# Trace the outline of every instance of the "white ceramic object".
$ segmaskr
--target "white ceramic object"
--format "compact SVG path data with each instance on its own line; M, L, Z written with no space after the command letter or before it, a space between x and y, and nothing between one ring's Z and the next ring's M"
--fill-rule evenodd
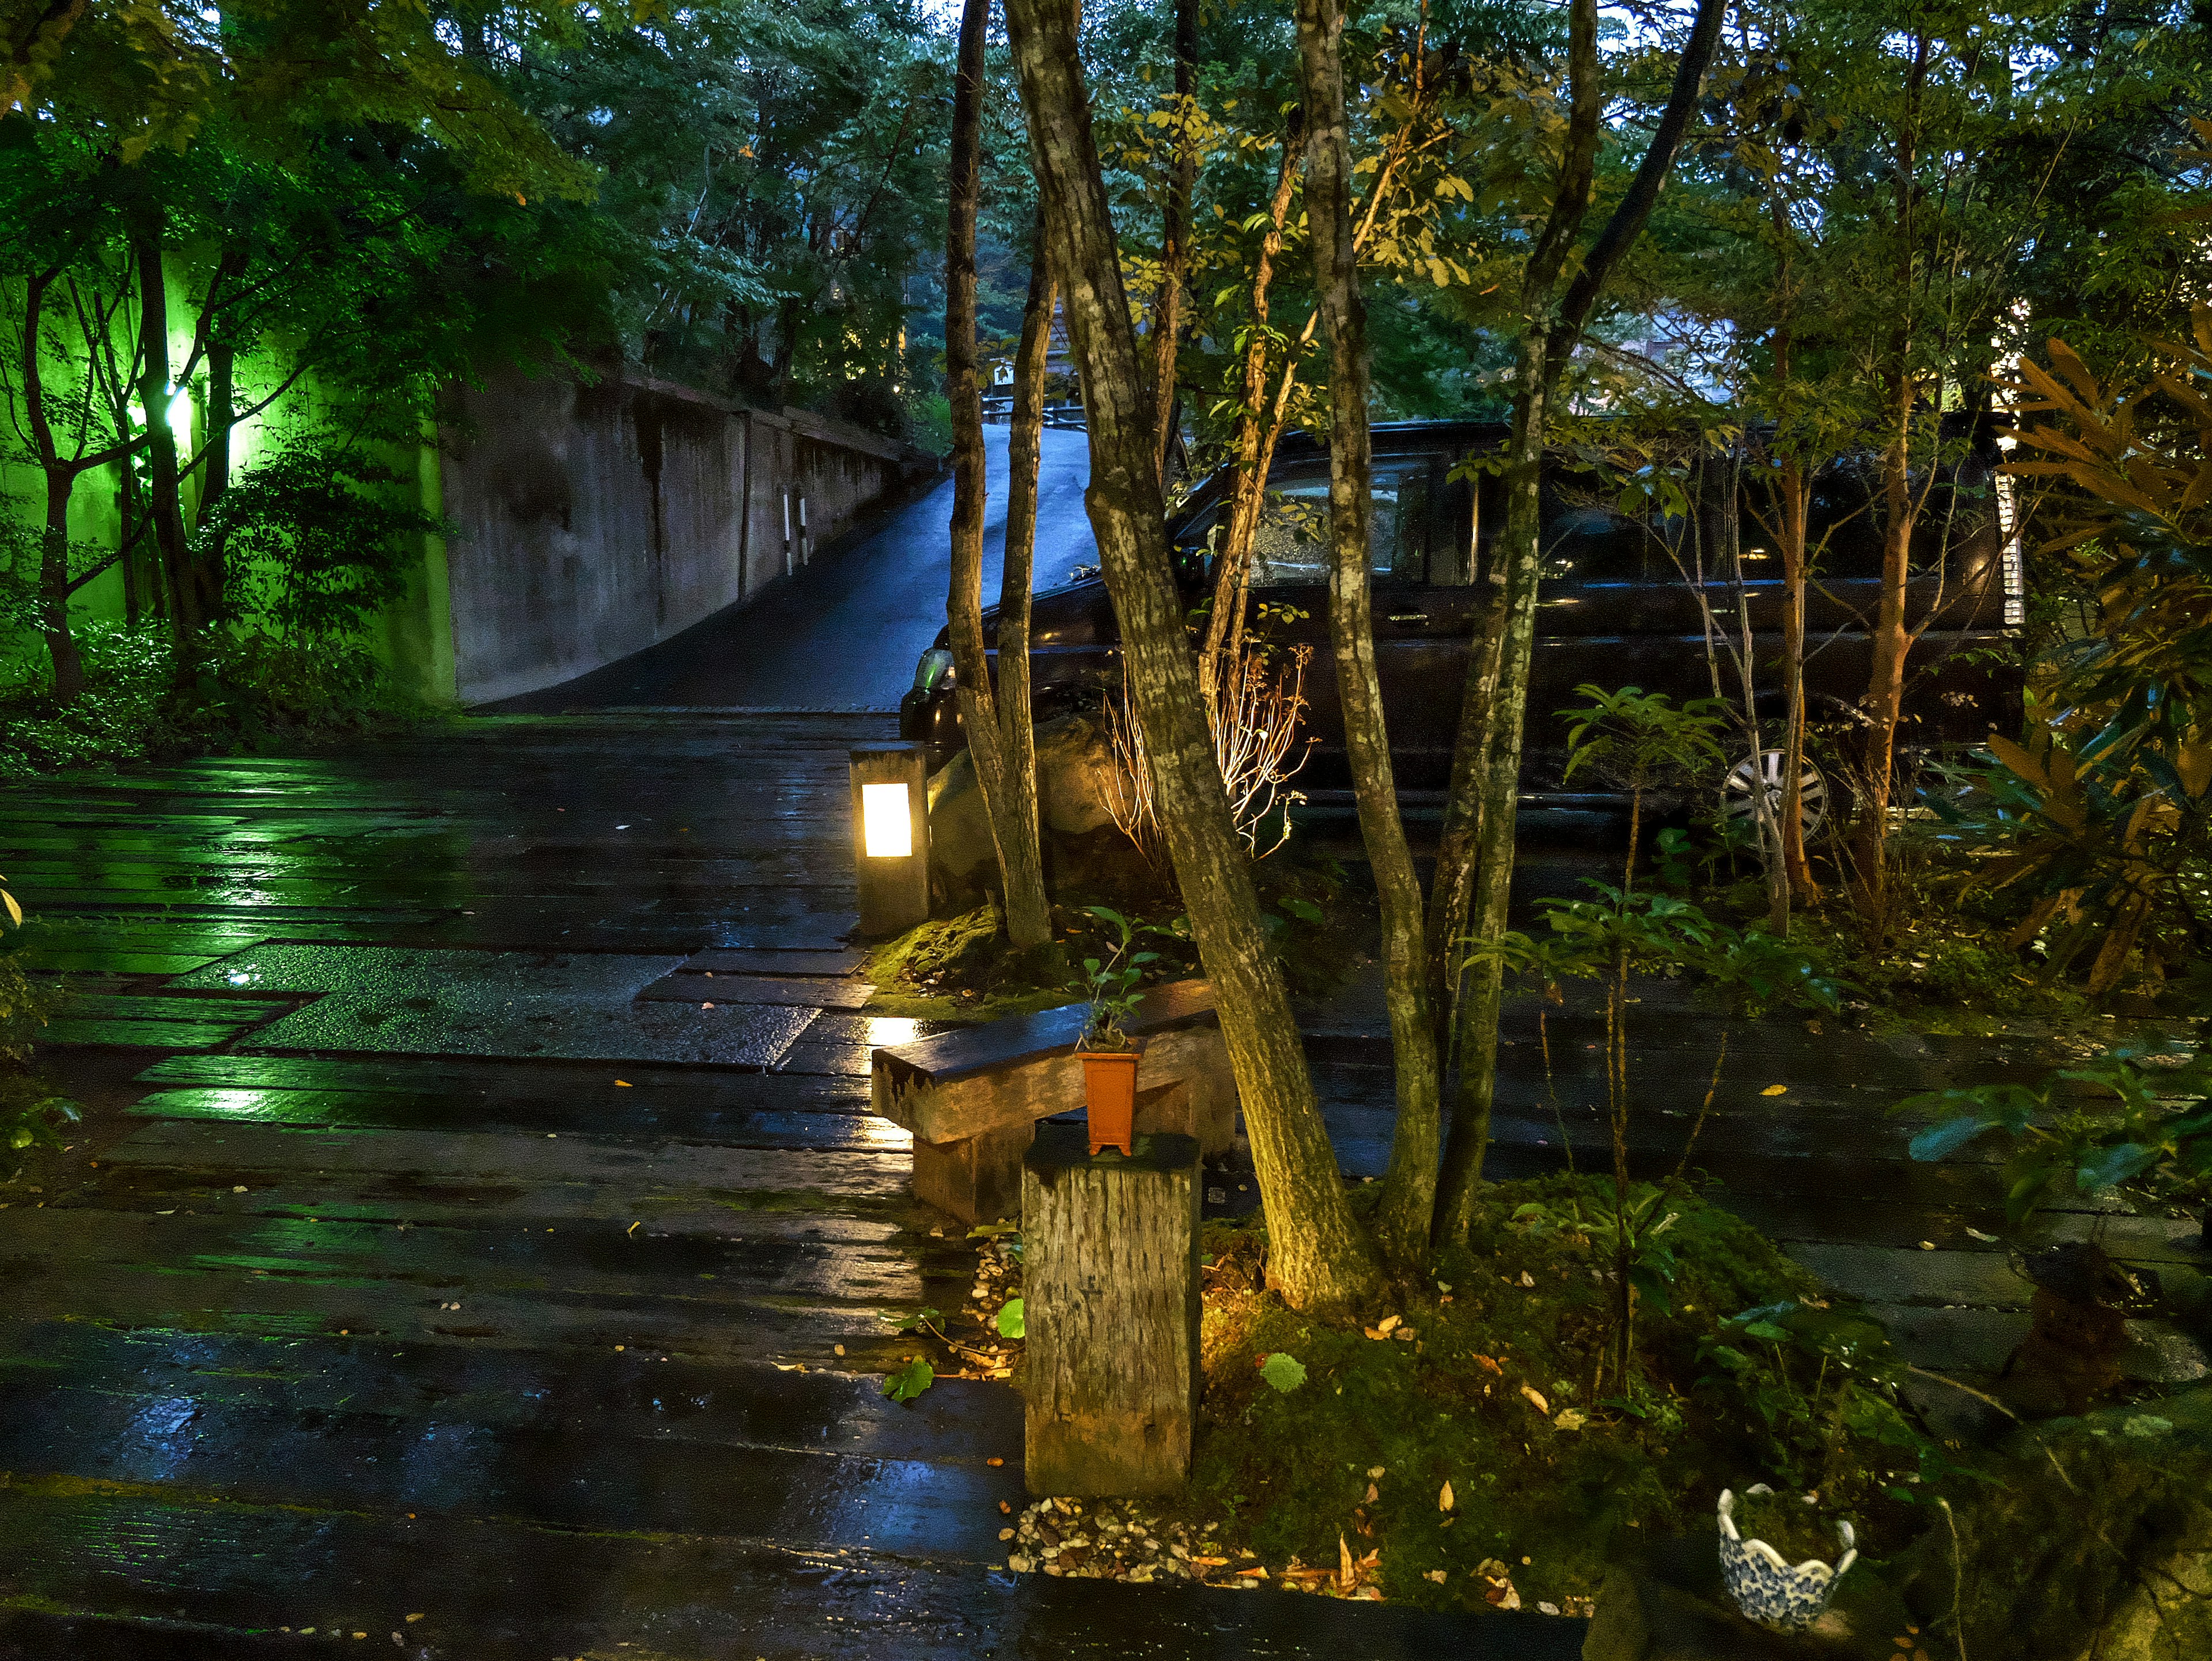
M1856 1555L1854 1530L1847 1520L1836 1524L1844 1552L1834 1565L1813 1558L1792 1567L1765 1540L1742 1540L1733 1518L1734 1493L1724 1489L1718 1500L1719 1553L1725 1579L1742 1614L1773 1629L1794 1633L1809 1627L1827 1609L1837 1579L1850 1568ZM1747 1490L1747 1494L1766 1494L1773 1491L1764 1483Z

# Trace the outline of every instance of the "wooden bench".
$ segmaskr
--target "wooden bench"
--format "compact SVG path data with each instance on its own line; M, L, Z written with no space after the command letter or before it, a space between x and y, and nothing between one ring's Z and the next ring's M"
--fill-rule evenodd
M1088 1006L1079 1003L872 1050L872 1111L912 1132L914 1138L914 1191L916 1196L969 1224L1019 1214L1022 1164L1039 1121L1085 1109L1082 1068L1073 1048L1085 1024ZM1225 1154L1233 1147L1236 1086L1207 983L1194 979L1160 987L1146 995L1125 1030L1144 1041L1134 1127L1139 1135L1167 1132L1194 1136L1203 1155Z

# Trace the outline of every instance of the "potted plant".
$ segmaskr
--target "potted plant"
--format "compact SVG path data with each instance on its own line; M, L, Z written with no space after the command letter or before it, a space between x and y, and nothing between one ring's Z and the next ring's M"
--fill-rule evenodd
M1112 927L1119 940L1107 957L1085 958L1081 985L1088 1000L1087 1019L1076 1046L1085 1073L1089 1150L1093 1156L1110 1145L1126 1155L1133 1153L1133 1109L1141 1043L1128 1037L1124 1025L1143 996L1139 986L1146 966L1159 958L1157 952L1134 950L1138 936L1151 930L1108 907L1090 907L1086 911Z
M1739 1609L1747 1617L1778 1632L1806 1629L1826 1610L1837 1581L1856 1560L1855 1533L1849 1521L1837 1518L1832 1526L1843 1551L1832 1565L1820 1555L1828 1547L1827 1525L1812 1500L1777 1494L1766 1485L1759 1483L1741 1496L1741 1525L1738 1526L1739 1496L1724 1489L1718 1499L1719 1550L1724 1578Z

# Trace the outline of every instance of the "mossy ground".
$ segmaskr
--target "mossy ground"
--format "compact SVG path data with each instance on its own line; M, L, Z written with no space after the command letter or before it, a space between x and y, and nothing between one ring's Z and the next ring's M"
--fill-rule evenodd
M929 920L872 949L866 972L878 989L866 1007L871 1013L945 1022L981 1022L1062 1005L1082 998L1081 964L1111 952L1116 935L1088 909L1103 905L1146 925L1140 949L1158 954L1144 976L1153 985L1199 974L1199 959L1179 903L1158 893L1069 883L1052 894L1054 942L1040 951L1018 954L1008 948L996 904ZM1316 996L1333 987L1375 932L1371 897L1351 887L1343 871L1328 861L1294 857L1287 851L1255 867L1265 916L1292 990Z
M1378 1553L1374 1579L1388 1597L1431 1608L1473 1608L1493 1598L1500 1565L1526 1607L1584 1608L1598 1590L1608 1557L1639 1536L1709 1526L1721 1488L1789 1484L1788 1470L1819 1456L1814 1421L1771 1423L1744 1381L1700 1360L1700 1341L1717 1338L1729 1315L1773 1302L1818 1302L1816 1283L1750 1226L1692 1196L1680 1200L1671 1311L1639 1315L1644 1376L1634 1413L1590 1396L1610 1321L1610 1290L1589 1241L1516 1227L1512 1213L1524 1202L1591 1207L1608 1189L1592 1179L1561 1177L1496 1184L1467 1249L1440 1255L1431 1281L1395 1304L1340 1322L1314 1318L1262 1290L1264 1238L1255 1228L1209 1226L1201 1430L1186 1505L1192 1521L1218 1521L1225 1546L1254 1550L1273 1572ZM1830 1500L1875 1538L1919 1532L1917 1508L1889 1495L1917 1479L1889 1449L1845 1447ZM1304 1384L1283 1393L1262 1378L1261 1365L1277 1353L1294 1356L1307 1371ZM1401 1318L1389 1336L1370 1336L1393 1314Z

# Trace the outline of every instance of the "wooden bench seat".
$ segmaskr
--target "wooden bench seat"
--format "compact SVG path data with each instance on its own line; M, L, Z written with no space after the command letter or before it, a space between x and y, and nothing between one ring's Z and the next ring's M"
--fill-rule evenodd
M872 1110L913 1133L915 1196L969 1223L1019 1214L1022 1162L1039 1121L1085 1109L1082 1068L1073 1048L1085 1024L1088 1006L1079 1003L872 1050ZM1226 1154L1233 1146L1236 1087L1207 983L1193 979L1163 986L1146 995L1125 1030L1143 1041L1135 1128L1139 1135L1170 1132L1194 1136L1205 1156Z

